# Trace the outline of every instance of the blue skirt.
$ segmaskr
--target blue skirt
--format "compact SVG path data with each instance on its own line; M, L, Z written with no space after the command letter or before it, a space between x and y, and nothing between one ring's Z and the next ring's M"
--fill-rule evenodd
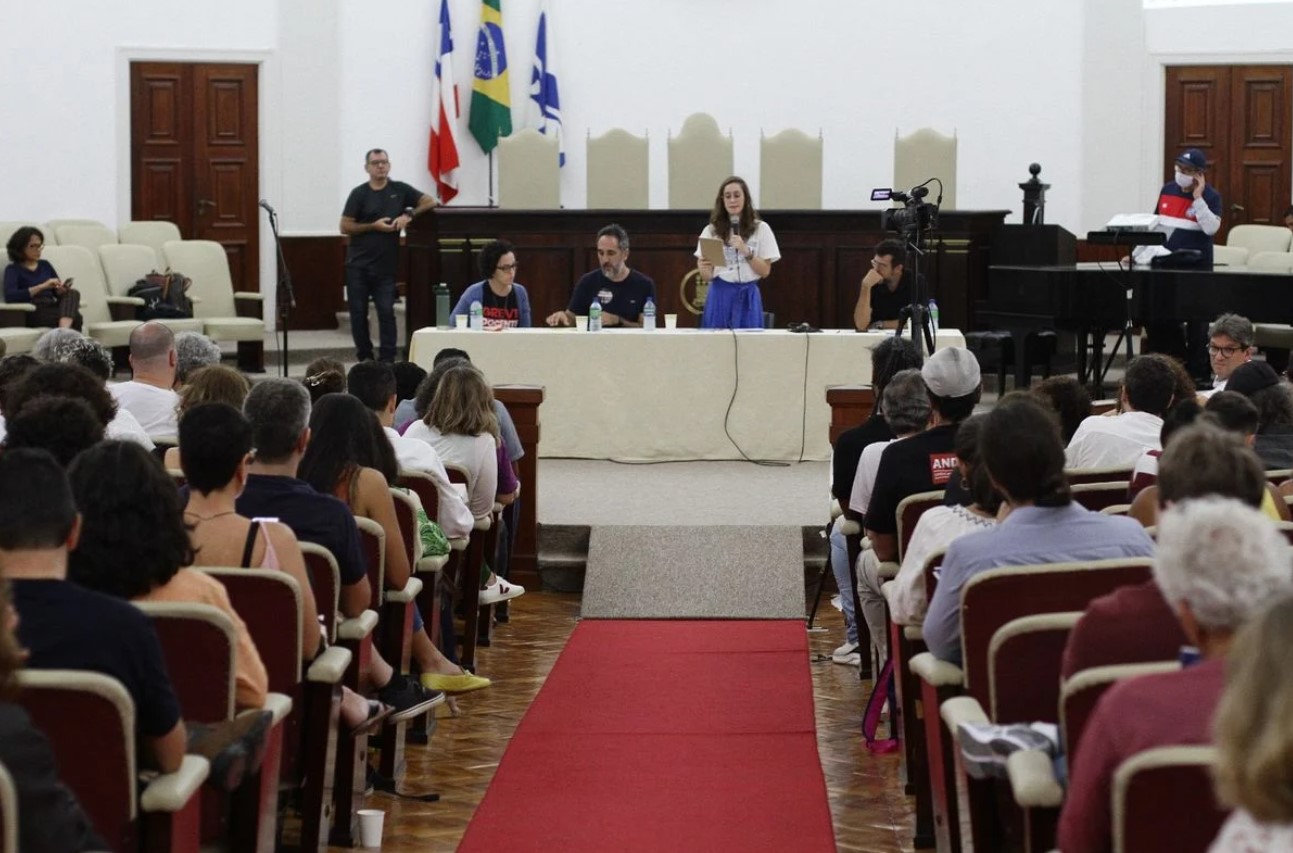
M763 328L764 324L761 295L757 281L742 283L733 283L715 277L710 283L700 325L701 329L734 329Z

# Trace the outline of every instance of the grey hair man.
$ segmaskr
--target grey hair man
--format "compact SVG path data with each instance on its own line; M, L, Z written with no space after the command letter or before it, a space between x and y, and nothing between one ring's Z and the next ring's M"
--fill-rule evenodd
M220 363L222 355L220 348L212 339L198 332L187 331L176 334L174 343L177 356L176 373L175 381L177 386L184 386L193 372L200 368Z
M34 357L43 362L57 362L64 361L67 351L78 341L84 337L81 333L73 329L60 327L48 330L39 337L31 352Z
M1214 380L1212 389L1208 394L1225 389L1230 376L1238 366L1251 361L1255 343L1255 327L1248 318L1232 313L1227 313L1219 316L1208 328L1208 352Z
M174 332L162 323L150 321L137 326L130 335L130 363L133 373L131 381L108 386L120 407L133 415L150 438L174 438L178 430L176 416L178 396L173 389L175 382L177 359Z
M574 326L576 315L587 315L593 302L597 301L602 307L602 323L604 327L641 327L641 312L648 301L655 301L655 285L651 278L627 266L630 246L629 235L620 225L611 223L598 231L596 245L599 267L583 276L576 284L570 302L565 310L554 312L545 319L548 326Z

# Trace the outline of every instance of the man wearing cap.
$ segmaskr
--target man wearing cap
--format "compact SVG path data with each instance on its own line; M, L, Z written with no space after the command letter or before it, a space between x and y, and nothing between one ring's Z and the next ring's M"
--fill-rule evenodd
M920 370L929 394L931 406L930 427L923 432L887 446L881 457L865 519L865 531L871 542L874 555L880 562L897 560L896 510L903 498L923 492L945 488L958 464L954 446L955 433L960 423L972 414L981 394L980 367L973 354L961 347L949 347L936 351Z

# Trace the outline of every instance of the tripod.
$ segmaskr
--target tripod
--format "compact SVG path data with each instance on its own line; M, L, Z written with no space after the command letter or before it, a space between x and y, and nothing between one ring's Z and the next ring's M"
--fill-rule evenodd
M925 253L920 244L922 232L917 228L905 233L906 249L904 259L904 274L910 269L912 277L912 303L900 309L895 337L901 337L907 322L911 321L912 331L912 340L918 356L922 356L922 334L928 353L932 354L935 348L934 338L920 273L920 258Z

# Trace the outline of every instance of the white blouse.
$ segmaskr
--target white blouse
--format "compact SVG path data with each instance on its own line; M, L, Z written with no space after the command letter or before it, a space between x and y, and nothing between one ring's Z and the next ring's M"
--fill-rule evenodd
M410 424L403 437L407 439L416 439L427 442L435 450L443 464L465 469L468 479L468 507L474 516L479 517L489 514L492 510L496 499L498 478L497 463L497 442L489 433L473 436L457 434L446 435L418 420Z
M732 283L744 283L757 281L761 278L750 266L747 260L730 246L725 246L724 250L727 266L714 269L715 276ZM771 228L764 222L760 220L756 222L755 231L746 242L754 256L770 262L778 261L780 257L778 244ZM719 238L711 223L705 227L700 236L704 238ZM694 256L698 258L702 257L699 240Z

